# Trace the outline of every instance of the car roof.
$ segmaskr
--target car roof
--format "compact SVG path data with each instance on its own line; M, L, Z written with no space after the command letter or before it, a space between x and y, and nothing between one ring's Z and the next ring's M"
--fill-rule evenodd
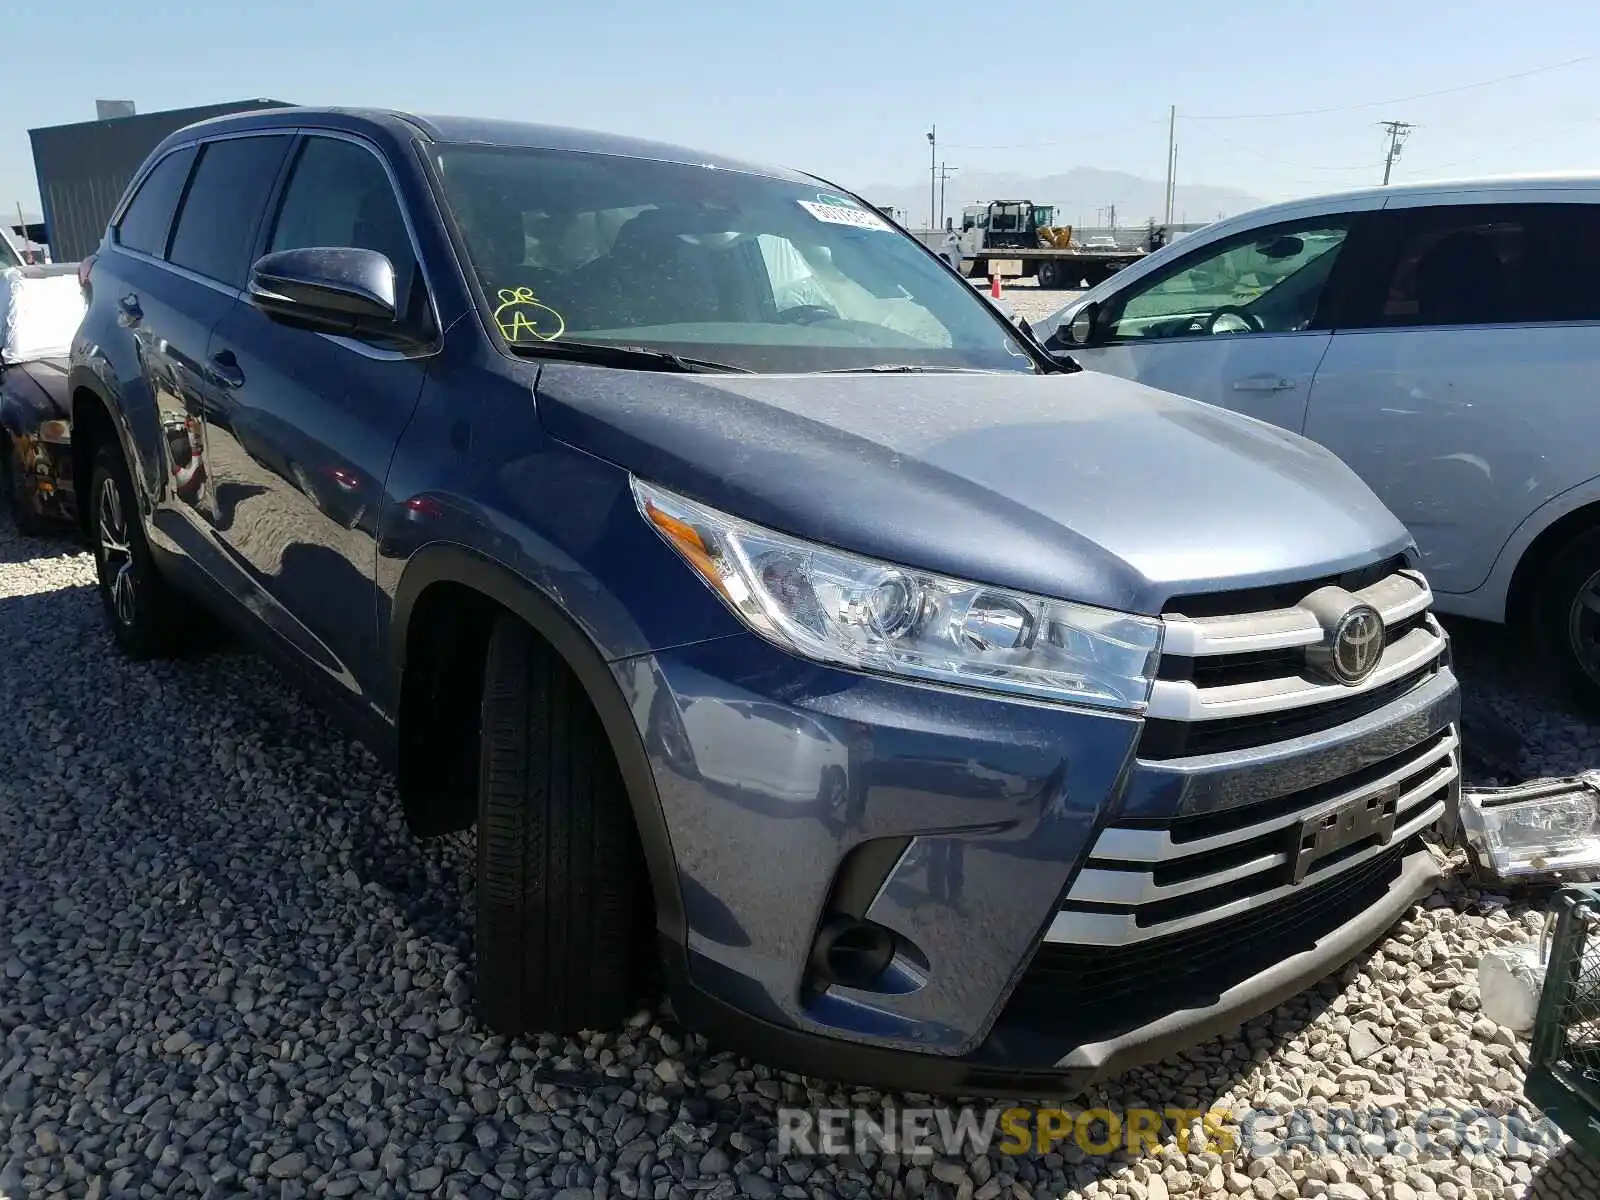
M563 150L704 166L802 183L819 183L816 176L673 144L589 130L511 120L407 113L395 110L366 108L285 106L211 118L185 127L167 140L174 144L201 136L260 129L330 124L347 130L365 125L400 137L438 143L460 143L520 149Z
M1261 206L1223 219L1230 223L1249 216L1251 225L1257 223L1256 218L1279 212L1294 212L1310 206L1325 207L1377 197L1399 198L1409 196L1445 194L1453 192L1479 192L1545 190L1586 190L1600 188L1600 171L1571 171L1573 172L1511 174L1477 177L1454 177L1370 187L1310 195Z

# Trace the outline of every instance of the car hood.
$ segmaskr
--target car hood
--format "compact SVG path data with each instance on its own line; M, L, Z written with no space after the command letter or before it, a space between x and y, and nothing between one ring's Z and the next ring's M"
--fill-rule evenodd
M1102 374L959 373L756 376L635 372L553 362L542 365L535 386L541 420L550 435L658 484L754 522L877 558L975 580L1127 611L1154 613L1173 595L1314 579L1400 552L1412 544L1401 524L1353 473L1325 449L1265 423Z

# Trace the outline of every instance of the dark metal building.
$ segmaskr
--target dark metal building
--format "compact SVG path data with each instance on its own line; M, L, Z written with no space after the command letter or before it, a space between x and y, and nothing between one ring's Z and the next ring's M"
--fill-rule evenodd
M79 261L99 244L109 217L131 177L151 151L166 135L197 121L233 113L287 106L283 101L259 99L33 129L29 131L48 242L55 262Z

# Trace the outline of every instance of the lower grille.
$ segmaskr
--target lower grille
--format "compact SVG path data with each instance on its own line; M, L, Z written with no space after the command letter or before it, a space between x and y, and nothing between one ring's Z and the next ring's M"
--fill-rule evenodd
M1228 918L1283 900L1382 856L1391 844L1403 842L1438 821L1459 778L1459 742L1453 726L1398 755L1323 787L1221 812L1101 829L1086 865L1079 872L1046 937L1048 942L1110 948L1154 941L1191 930L1212 927Z
M1311 949L1329 933L1364 913L1388 891L1399 873L1401 860L1415 847L1413 839L1286 899L1194 931L1127 946L1112 948L1043 944L1013 993L1002 1020L1022 1027L1055 1029L1069 1013L1073 1022L1102 1033L1142 1025L1176 1005L1201 1007L1214 1002L1223 991L1292 955Z

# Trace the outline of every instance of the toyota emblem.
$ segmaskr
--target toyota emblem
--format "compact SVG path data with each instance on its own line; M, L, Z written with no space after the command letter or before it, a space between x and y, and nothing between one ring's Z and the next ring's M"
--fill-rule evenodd
M1371 606L1361 604L1347 610L1338 620L1330 632L1322 665L1338 682L1348 685L1359 684L1369 677L1377 667L1385 647L1385 629L1381 615Z

